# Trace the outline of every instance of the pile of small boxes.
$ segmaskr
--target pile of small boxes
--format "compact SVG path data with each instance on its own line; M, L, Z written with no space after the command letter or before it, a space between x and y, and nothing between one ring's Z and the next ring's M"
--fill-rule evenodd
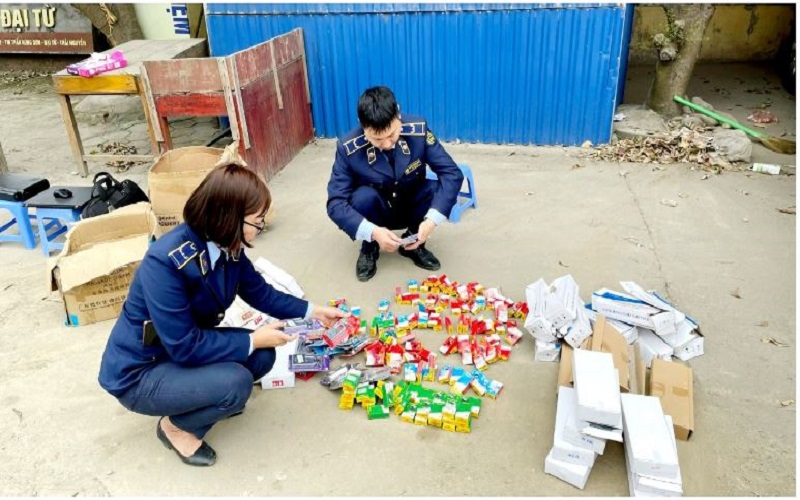
M472 416L477 416L482 396L496 398L503 390L502 382L489 378L484 372L489 365L499 360L508 360L512 348L523 336L514 319L526 319L527 305L523 302L515 302L503 296L497 288L485 288L477 282L462 284L448 279L446 275L438 276L432 275L421 282L409 279L407 291L397 286L395 292L395 303L416 308L414 314L393 314L389 300L382 300L378 305L378 315L371 320L369 332L377 340L365 346L366 365L369 369L386 368L393 374L401 375L402 381L395 385L387 380L365 382L361 380L361 370L352 368L344 378L339 405L340 409L352 409L357 403L366 408L369 419L385 418L392 408L405 421L442 428L449 431L470 432ZM438 351L444 356L459 353L463 367L446 364L437 367L437 354L428 351L416 337L415 329L430 329L448 334ZM450 385L449 391L424 388L421 382L436 382ZM346 310L346 301L340 299L330 304ZM478 397L465 395L471 389ZM467 365L475 365L473 370L466 369ZM483 311L491 313L482 318Z
M536 340L536 359L542 361L556 361L559 357L562 340L576 349L591 335L593 323L598 313L604 314L609 324L621 334L629 344L639 344L645 365L649 368L654 358L669 360L674 356L685 361L704 353L704 340L698 323L653 291L648 292L634 282L619 282L625 292L618 292L603 288L593 293L590 304L586 304L579 298L579 287L571 275L566 275L556 279L548 286L541 278L526 287L526 299L529 310L524 326Z
M421 383L400 381L396 384L389 380L380 380L373 382L361 382L362 371L352 367L345 376L338 408L347 410L352 409L357 402L365 409L369 420L388 418L393 411L402 421L419 425L426 425L453 432L471 432L472 418L478 418L482 402L481 398L456 395L424 387Z

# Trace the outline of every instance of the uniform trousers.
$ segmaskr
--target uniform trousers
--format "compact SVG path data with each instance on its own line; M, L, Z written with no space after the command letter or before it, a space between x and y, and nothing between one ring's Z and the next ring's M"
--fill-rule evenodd
M397 197L386 197L373 187L365 185L360 186L354 190L350 197L350 205L359 213L372 223L392 230L407 229L410 234L417 233L420 224L430 208L434 196L441 185L438 181L426 179L419 189L407 194L399 193ZM364 242L362 248L370 243Z
M118 398L121 404L130 411L151 416L169 416L172 423L180 429L189 432L202 439L215 423L235 413L242 411L251 393L254 382L266 375L273 367L276 356L274 348L255 349L245 363L223 362L197 366L187 366L168 361L156 363L143 374L139 383Z

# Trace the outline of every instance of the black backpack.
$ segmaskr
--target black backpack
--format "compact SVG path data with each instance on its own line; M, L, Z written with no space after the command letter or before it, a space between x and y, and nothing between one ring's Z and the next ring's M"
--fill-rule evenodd
M102 215L121 207L144 201L149 203L149 199L139 186L131 180L126 179L121 182L117 180L107 172L100 172L94 176L91 199L84 207L81 214L81 219Z

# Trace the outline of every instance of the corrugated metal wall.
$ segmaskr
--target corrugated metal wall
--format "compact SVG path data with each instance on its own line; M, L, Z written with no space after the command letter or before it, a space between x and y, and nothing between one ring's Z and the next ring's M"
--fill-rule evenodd
M612 121L627 47L624 42L626 8L619 4L207 4L206 11L211 55L227 55L298 27L304 29L314 124L318 137L339 137L357 125L356 102L363 89L375 85L387 85L395 91L402 111L425 116L433 129L442 139L486 143L552 145L556 144L577 145L588 139L599 144L610 140Z

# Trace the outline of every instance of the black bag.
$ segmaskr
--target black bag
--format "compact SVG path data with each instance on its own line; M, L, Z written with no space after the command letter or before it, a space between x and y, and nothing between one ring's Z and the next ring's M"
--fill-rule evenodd
M95 175L93 183L92 195L90 200L85 206L82 211L81 218L84 219L108 213L114 209L144 201L149 203L149 199L137 184L131 180L118 181L107 172L101 172Z
M0 174L0 200L9 201L24 201L29 199L50 187L49 181L46 179L20 174Z

